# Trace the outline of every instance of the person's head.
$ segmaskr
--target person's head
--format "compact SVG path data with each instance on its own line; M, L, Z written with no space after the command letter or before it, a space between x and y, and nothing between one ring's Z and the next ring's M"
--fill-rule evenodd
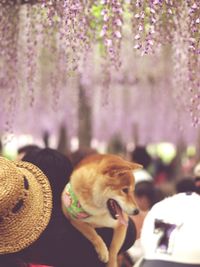
M154 205L147 215L144 221L141 233L141 242L144 253L144 260L140 263L139 267L189 267L200 266L200 233L199 229L200 221L200 197L198 194L190 192L191 193L180 193L167 198Z
M82 160L87 156L94 154L97 154L97 151L95 149L84 147L82 147L75 151L70 154L70 159L73 165L73 167L76 167L79 163Z
M28 153L31 154L29 153L34 153L40 150L41 148L38 146L34 144L29 144L31 145L25 145L21 147L18 148L17 153L17 159L20 160Z
M71 175L73 168L72 164L68 157L62 154L56 150L51 148L45 148L34 152L35 153L28 153L21 159L24 161L30 162L32 163L41 169L43 173L47 176L51 185L53 194L53 203L60 206L60 199L62 191L63 190L65 185L68 183L70 175Z
M143 169L147 169L149 166L152 160L151 157L144 146L136 146L136 147L133 151L131 156L131 160L140 164L145 168Z
M185 177L181 179L182 180L177 181L176 186L175 184L176 190L177 193L186 192L194 192L196 191L195 184L194 180L192 178L188 177Z
M7 267L7 262L11 259L17 259L17 255L21 255L22 251L34 243L40 236L47 226L51 217L52 207L52 194L50 185L48 179L39 168L30 163L19 161L11 161L0 156L0 266ZM13 261L13 267L15 266Z
M195 166L194 171L194 178L195 188L196 194L197 192L200 196L200 163L199 163Z
M164 197L161 191L157 188L155 186L153 182L154 181L141 181L135 184L135 196L139 209L143 211L148 211L155 203L159 201Z

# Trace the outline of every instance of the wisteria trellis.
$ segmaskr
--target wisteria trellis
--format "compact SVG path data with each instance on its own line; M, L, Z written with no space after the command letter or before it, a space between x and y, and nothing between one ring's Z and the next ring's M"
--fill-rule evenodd
M152 141L169 140L175 142L182 136L189 142L195 140L200 122L200 8L200 1L189 0L62 0L40 1L18 0L0 0L0 132L31 132L35 134L39 134L46 129L53 132L63 122L68 126L69 137L77 134L78 122L79 87L83 86L91 107L93 122L93 136L98 139L108 141L113 134L121 132L124 140L131 140L133 125L137 124L139 128L140 141L144 143Z

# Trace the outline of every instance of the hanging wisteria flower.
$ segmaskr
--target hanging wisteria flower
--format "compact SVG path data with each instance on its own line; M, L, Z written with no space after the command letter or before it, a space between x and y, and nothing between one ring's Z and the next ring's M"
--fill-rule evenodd
M128 64L133 61L139 62L142 54L145 63L152 55L154 60L162 54L165 61L170 60L170 62L160 69L168 68L173 71L170 75L171 82L174 90L172 94L176 109L180 111L182 106L190 117L192 125L196 127L200 124L200 110L199 106L200 96L200 77L199 73L200 65L200 2L193 0L182 0L178 1L172 0L98 0L92 1L70 0L28 1L0 1L0 88L1 96L0 101L1 121L3 125L1 131L13 132L14 118L19 110L23 108L33 114L35 109L54 114L59 110L63 110L57 121L69 120L68 124L74 124L70 129L78 129L78 106L80 88L84 85L88 91L91 99L97 85L101 88L103 103L108 103L109 96L112 91L110 84L116 89L115 83L119 84L120 79L124 83L124 87L135 74L138 66L134 67L130 75ZM149 71L147 80L151 86L154 82L151 68L144 68L144 76ZM132 53L123 53L129 45ZM119 80L115 79L115 71L117 72ZM45 118L41 124L47 124ZM65 116L67 111L71 116ZM76 136L78 133L70 133Z

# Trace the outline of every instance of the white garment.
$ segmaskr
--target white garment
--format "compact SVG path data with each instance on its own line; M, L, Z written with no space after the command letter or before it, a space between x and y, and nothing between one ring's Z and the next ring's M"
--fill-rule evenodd
M137 239L134 244L134 245L130 247L127 251L128 254L134 263L138 261L143 255L143 251L141 245L140 239Z
M148 174L150 173L144 169L138 169L140 170L135 170L134 169L133 174L135 178L135 184L142 181L152 181L153 179L151 175L152 174Z

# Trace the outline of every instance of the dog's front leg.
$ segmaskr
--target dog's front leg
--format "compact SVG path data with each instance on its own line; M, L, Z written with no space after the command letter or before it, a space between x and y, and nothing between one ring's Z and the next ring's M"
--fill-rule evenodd
M94 246L99 258L102 262L108 262L109 256L108 250L104 242L101 237L97 234L96 230L89 224L85 222L77 221L72 219L71 221L72 225L82 233Z
M116 228L114 228L114 231L112 240L109 251L109 263L108 261L107 267L117 267L117 256L120 249L125 239L127 228L128 227L122 224L118 224Z

